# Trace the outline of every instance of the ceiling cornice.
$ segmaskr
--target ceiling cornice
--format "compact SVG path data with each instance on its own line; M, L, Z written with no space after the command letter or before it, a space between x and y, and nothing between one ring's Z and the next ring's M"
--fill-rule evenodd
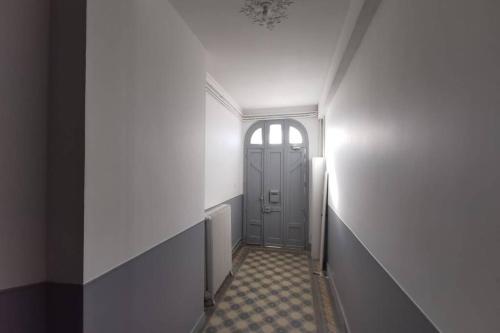
M277 108L243 110L238 104L220 84L207 72L206 77L205 91L218 101L224 107L235 114L243 120L281 119L292 118L305 118L318 117L318 106L316 105L301 106Z
M275 119L298 118L303 118L318 117L318 105L306 105L304 106L282 107L275 108L255 109L245 109L243 113L243 120L256 120Z
M255 120L264 120L279 119L300 118L317 118L318 116L318 111L313 111L315 112L300 113L278 114L270 114L248 115L243 115L243 119L244 121Z
M229 110L237 115L241 118L243 117L243 113L241 107L237 103L217 81L208 73L206 75L206 80L205 91L215 98L218 102Z

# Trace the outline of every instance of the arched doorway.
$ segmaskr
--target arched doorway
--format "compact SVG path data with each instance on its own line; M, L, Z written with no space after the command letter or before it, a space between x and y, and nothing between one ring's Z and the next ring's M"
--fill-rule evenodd
M269 246L305 247L308 236L308 137L304 126L298 121L287 119L283 120L267 120L259 121L252 125L246 133L245 142L245 222L244 231L245 241L249 244Z

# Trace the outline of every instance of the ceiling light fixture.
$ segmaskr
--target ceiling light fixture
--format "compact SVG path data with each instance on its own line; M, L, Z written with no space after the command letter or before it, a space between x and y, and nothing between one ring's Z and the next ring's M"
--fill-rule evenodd
M293 4L295 0L245 0L245 3L240 12L244 14L251 19L253 23L259 24L260 26L264 26L268 29L271 30L279 23L284 19L288 17L286 12L289 6Z

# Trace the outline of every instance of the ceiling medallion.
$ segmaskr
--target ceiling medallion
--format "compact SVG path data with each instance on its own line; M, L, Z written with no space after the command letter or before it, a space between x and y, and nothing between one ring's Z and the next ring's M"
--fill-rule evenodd
M293 4L295 0L245 0L245 3L240 12L244 14L251 19L253 23L259 24L260 26L264 26L268 29L271 30L279 23L284 19L288 17L286 12L289 6Z

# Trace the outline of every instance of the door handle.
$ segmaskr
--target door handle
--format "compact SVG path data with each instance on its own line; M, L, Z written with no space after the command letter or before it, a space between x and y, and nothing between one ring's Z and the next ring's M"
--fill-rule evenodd
M265 213L271 213L272 211L271 207L269 206L263 206L262 210L264 214Z

